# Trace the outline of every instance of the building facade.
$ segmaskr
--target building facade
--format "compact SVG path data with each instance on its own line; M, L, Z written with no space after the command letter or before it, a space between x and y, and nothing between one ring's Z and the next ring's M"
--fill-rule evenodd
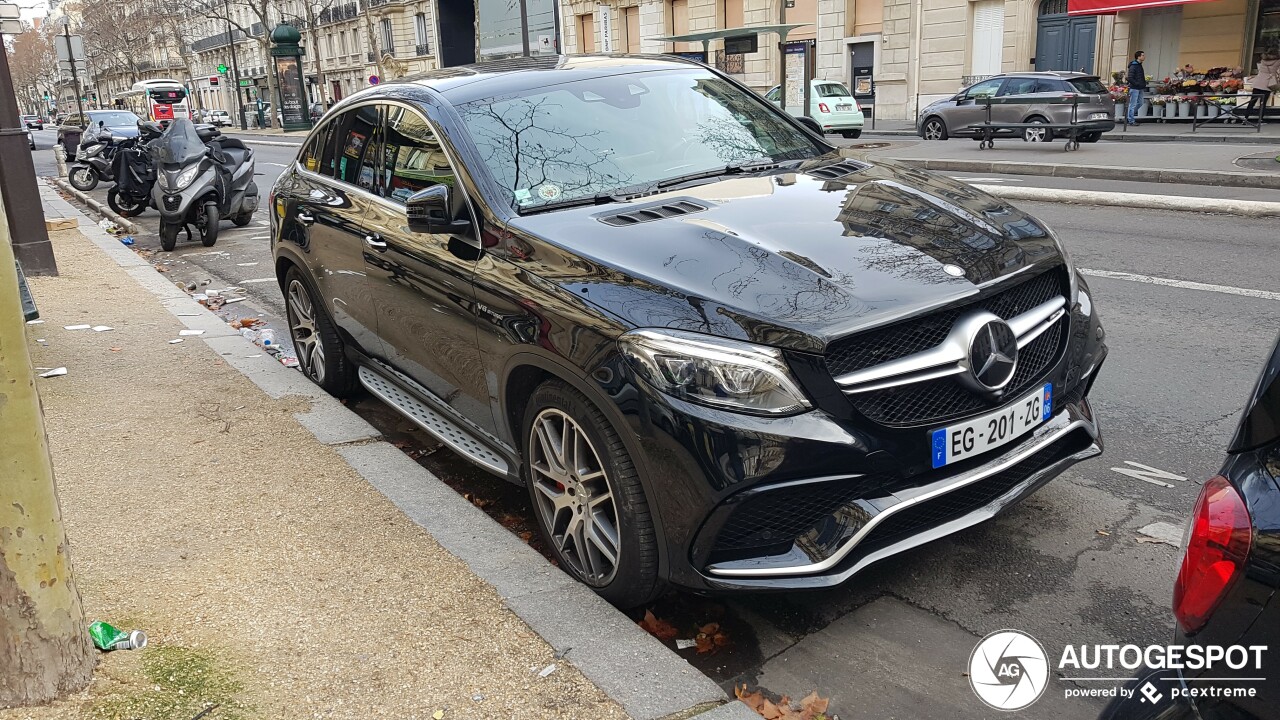
M784 8L785 0L560 0L560 39L566 52L661 52L692 56L737 76L752 88L762 91L777 84L781 72L776 34L760 34L757 52L738 56L725 55L723 40L711 40L704 54L701 43L663 42L662 38L714 30L786 23L803 24L788 35L787 72L789 80L807 69L807 77L844 82L883 120L913 120L918 109L979 79L1003 72L1035 70L1081 70L1109 79L1111 73L1123 70L1135 50L1147 51L1146 72L1159 80L1189 63L1199 70L1239 66L1251 74L1263 49L1280 46L1280 0L1215 0L1085 15L1069 13L1068 0L793 0L793 7ZM857 91L863 89L874 87L874 97Z

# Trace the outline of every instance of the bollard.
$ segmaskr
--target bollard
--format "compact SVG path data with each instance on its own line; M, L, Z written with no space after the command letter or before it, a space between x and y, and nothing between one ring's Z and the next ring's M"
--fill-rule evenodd
M68 174L65 149L62 144L55 144L53 150L55 157L55 162L57 167L58 177L63 178L67 178Z

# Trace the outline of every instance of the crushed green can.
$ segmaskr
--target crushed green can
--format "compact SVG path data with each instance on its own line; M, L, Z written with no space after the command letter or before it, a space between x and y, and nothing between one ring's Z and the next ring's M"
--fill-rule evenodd
M114 649L115 645L120 642L128 639L129 635L125 632L116 628L108 623L100 621L93 621L89 627L89 632L96 647L101 650L109 650Z

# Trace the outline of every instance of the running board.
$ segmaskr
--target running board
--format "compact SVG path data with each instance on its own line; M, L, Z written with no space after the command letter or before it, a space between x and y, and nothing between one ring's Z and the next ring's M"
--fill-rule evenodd
M358 371L359 380L369 392L399 412L439 440L456 453L491 472L504 476L509 474L509 464L498 454L465 430L462 426L413 396L398 385L366 367L361 366Z

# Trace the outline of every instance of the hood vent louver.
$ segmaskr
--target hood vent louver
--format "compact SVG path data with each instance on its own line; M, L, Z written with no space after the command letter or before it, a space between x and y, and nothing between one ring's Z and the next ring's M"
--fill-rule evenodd
M708 210L707 206L687 200L679 200L672 202L655 203L625 212L599 216L598 220L603 223L618 227L628 226Z
M837 163L806 171L805 174L825 180L834 180L866 169L871 166L867 164L851 160L844 160Z

